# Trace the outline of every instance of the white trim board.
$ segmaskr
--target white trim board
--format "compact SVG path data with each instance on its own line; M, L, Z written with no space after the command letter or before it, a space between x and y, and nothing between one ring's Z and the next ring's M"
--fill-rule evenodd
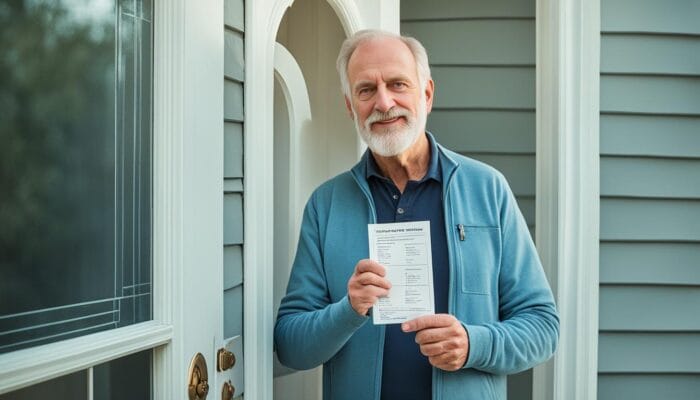
M176 288L181 285L182 257L182 183L180 177L182 177L184 124L185 109L184 102L185 24L186 14L184 0L173 0L166 5L162 2L155 2L154 7L153 47L154 51L153 130L153 203L153 316L155 320L172 325L181 303ZM175 381L173 370L178 367L182 344L176 339L169 345L155 349L153 356L153 378L152 391L155 398L175 398Z
M2 356L0 360L0 394L12 391L63 375L77 371L140 351L164 344L170 341L172 334L172 330L170 326L151 321L115 329L44 345L16 351Z
M599 104L600 0L537 0L537 155L536 240L541 258L554 292L560 316L560 338L557 352L551 361L535 369L533 377L533 399L551 399L594 400L597 396L597 367L599 264Z
M154 227L153 235L154 320L172 327L171 343L154 351L153 390L154 398L173 399L182 397L186 391L188 366L193 356L199 352L204 355L211 370L215 364L215 344L221 343L223 330L223 232L221 228L223 211L223 102L224 4L222 0L155 2L154 41Z
M291 53L280 43L275 43L274 64L275 75L286 100L289 114L289 124L292 135L290 139L290 163L287 178L290 182L294 182L300 170L300 133L307 129L312 119L311 108L306 85L302 71ZM289 247L290 251L289 258L292 261L297 245L297 238L302 218L305 198L300 193L299 184L291 184L290 189L288 215L292 217L287 238L292 242Z

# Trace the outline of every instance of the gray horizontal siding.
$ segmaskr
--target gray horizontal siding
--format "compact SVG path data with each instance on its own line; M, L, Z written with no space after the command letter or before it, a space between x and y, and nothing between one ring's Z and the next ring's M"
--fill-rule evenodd
M226 29L224 32L224 36L225 52L226 56L224 62L224 77L241 82L244 80L244 39L242 33Z
M659 198L691 198L700 199L700 162L696 159L674 159L627 157L607 157L601 157L601 170L605 172L601 177L600 189L603 196L624 196L648 198L652 197Z
M534 135L532 134L535 130L535 113L530 111L461 110L433 110L430 116L430 129L440 133L441 143L452 150L464 153L468 152L481 153L501 153L534 154L536 148Z
M229 338L243 334L243 285L240 285L224 291L224 313L224 337Z
M532 39L535 34L535 23L534 19L523 20L452 20L437 22L432 21L412 22L404 22L401 27L403 32L421 38L423 45L427 48L432 65L526 65L535 67L535 43Z
M599 340L599 371L605 373L700 373L700 347L698 343L700 339L700 333L691 332L687 333L645 333L641 332L631 333L606 332L601 334Z
M642 375L636 374L625 374L603 375L600 378L598 384L598 399L619 399L652 400L664 399L675 400L684 400L697 399L700 388L700 380L697 375L691 374L651 374L647 373Z
M600 289L600 302L607 305L600 310L599 319L600 329L606 331L630 331L634 332L665 331L700 331L700 286L660 286L655 282L654 285L637 286L631 285L602 285Z
M224 122L224 178L243 178L243 124L235 122Z
M429 55L435 87L433 110L428 120L428 128L443 145L457 152L489 164L503 173L511 186L531 232L534 232L535 212L535 1L509 0L480 1L470 0L459 1L447 0L433 1L401 0L401 33L415 37L423 43ZM531 370L509 378L509 400L531 399Z
M243 334L243 231L244 221L243 204L244 200L243 185L244 172L243 168L244 160L243 146L244 142L244 79L245 75L244 62L244 0L224 0L224 75L222 83L224 87L224 162L222 174L224 190L223 211L223 234L224 238L223 259L223 279L224 339Z
M229 246L225 246L224 251L224 290L230 289L240 285L243 283L243 271L242 267L243 263L242 245L231 245Z
M601 29L604 33L611 32L632 32L662 34L700 35L700 3L696 0L602 0L601 5Z
M629 241L700 241L700 201L681 200L629 199L601 198L600 235L602 240Z
M244 93L243 84L240 82L225 80L224 85L224 118L228 121L233 121L242 122L244 117L243 104L243 97Z
M700 117L667 116L655 115L601 115L600 122L600 141L601 155L622 155L656 156L667 158L697 158L700 151Z
M535 3L531 1L509 0L493 0L489 1L475 0L462 0L458 1L450 0L434 0L430 1L420 0L401 0L401 15L402 25L408 21L414 20L433 19L447 20L455 18L488 18L493 19L530 18L534 19L535 15Z
M700 77L656 76L609 75L601 75L601 96L600 107L602 113L632 113L655 114L675 114L700 116Z
M700 2L693 0L662 1L658 0L603 0L601 4L601 115L600 124L601 172L599 358L598 398L602 400L651 399L697 399L700 388L700 235L700 22Z
M228 179L224 179L224 193L242 193L243 191L243 180L240 178L226 178Z
M664 36L645 36L625 34L603 36L601 43L601 73L649 74L686 75L698 74L700 70L700 41L692 37Z
M240 32L244 32L244 0L224 0L224 22L225 26L231 30L235 30Z
M462 108L535 110L535 67L432 67L432 73L436 89L434 101L434 109L464 109Z
M243 195L239 193L230 193L224 194L224 245L239 244L243 244Z
M700 243L630 242L607 242L600 245L600 280L601 284L695 285L700 286Z

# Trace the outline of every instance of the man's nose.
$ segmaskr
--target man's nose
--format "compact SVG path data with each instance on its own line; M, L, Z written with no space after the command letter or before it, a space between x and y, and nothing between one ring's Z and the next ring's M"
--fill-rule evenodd
M379 86L377 90L375 102L375 109L380 112L384 113L388 111L395 106L395 102L391 93L385 86Z

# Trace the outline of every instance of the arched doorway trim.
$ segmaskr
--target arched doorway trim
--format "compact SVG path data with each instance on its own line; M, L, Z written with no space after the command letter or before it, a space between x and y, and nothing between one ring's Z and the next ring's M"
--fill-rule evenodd
M244 266L245 270L244 309L244 352L247 356L245 369L246 397L264 400L273 400L273 356L272 352L273 334L273 253L270 249L273 242L273 199L274 195L273 174L274 62L277 31L286 10L293 4L294 0L247 0L245 6L245 72L246 76L244 98L245 123L244 128L244 167L246 175L244 182ZM328 0L347 34L363 28L376 28L398 26L399 13L381 11L389 6L398 11L398 0L356 3L352 0ZM365 22L371 15L372 21Z

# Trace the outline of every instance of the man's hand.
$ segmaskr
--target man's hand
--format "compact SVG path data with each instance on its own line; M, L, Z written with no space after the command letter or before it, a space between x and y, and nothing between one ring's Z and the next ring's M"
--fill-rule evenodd
M469 339L466 330L454 316L447 314L436 314L423 316L404 322L401 327L404 332L416 332L416 341L420 346L421 353L429 358L430 365L448 371L454 371L462 368L466 361L469 351Z
M386 273L384 267L375 261L367 259L363 259L358 262L355 268L355 271L348 282L348 298L353 309L360 315L367 315L368 311L377 301L379 297L383 297L388 295L391 285L385 277Z

